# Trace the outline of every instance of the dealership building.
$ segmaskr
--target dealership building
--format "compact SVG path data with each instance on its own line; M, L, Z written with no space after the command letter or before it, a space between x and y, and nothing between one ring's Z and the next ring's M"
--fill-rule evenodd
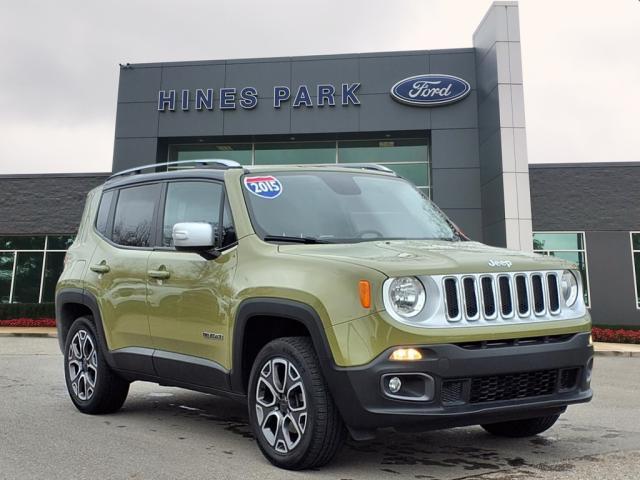
M244 165L379 163L409 180L439 205L470 238L493 245L553 255L575 261L584 273L586 298L596 324L640 327L640 177L640 163L558 164L528 164L518 10L517 2L494 2L476 29L469 48L399 52L121 65L112 172L147 164L211 158L233 159ZM62 268L64 253L76 230L87 191L105 181L110 172L95 174L0 175L0 303L51 303L55 281Z

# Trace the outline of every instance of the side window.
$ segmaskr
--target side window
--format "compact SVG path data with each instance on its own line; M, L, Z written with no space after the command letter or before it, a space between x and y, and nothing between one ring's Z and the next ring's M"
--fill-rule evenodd
M96 220L96 228L98 232L106 236L108 236L106 231L109 217L109 214L115 191L111 190L103 193L97 215Z
M230 208L228 201L225 196L225 201L223 217L223 222L222 237L221 246L225 247L236 242L237 239Z
M153 184L120 189L114 219L112 240L119 245L127 246L150 247L152 240L152 226L155 207L160 191L160 184Z
M169 247L173 246L172 232L174 224L182 222L205 222L212 225L216 233L218 232L222 191L222 185L218 183L190 181L169 183L167 189L162 238L162 246Z

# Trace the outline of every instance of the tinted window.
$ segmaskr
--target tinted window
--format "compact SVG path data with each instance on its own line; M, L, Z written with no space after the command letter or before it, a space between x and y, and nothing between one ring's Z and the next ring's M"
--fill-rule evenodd
M169 247L173 246L172 232L174 224L184 222L205 222L211 224L218 233L222 188L221 184L209 182L176 182L168 184L163 227L163 246Z
M154 213L155 204L158 198L160 186L159 184L153 184L127 188L120 190L115 214L112 238L115 243L125 246L130 246L147 247L151 245L152 226Z
M96 223L96 227L97 231L104 235L108 234L106 231L108 220L111 205L114 195L115 191L111 190L104 193L102 196L97 216Z

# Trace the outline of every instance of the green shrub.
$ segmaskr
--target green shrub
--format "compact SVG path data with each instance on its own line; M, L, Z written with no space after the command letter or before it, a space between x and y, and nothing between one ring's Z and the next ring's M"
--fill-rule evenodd
M55 318L55 305L52 301L51 303L22 303L0 304L0 320L23 318L35 319L46 318Z

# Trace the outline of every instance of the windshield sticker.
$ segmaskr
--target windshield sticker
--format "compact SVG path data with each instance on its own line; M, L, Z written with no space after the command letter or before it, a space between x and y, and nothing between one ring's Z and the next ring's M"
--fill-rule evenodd
M276 177L272 176L257 176L253 177L244 177L244 186L253 194L263 198L270 199L278 197L282 192L282 185Z

